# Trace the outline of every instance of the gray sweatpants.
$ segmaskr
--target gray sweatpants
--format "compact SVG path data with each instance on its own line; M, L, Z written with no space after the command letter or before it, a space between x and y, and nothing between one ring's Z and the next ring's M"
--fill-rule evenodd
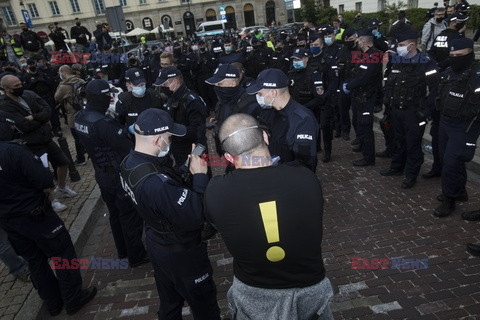
M333 290L329 279L326 277L320 282L312 286L303 288L281 289L266 289L249 286L234 277L233 283L227 294L230 309L235 320L323 320L334 320L328 303L333 296Z

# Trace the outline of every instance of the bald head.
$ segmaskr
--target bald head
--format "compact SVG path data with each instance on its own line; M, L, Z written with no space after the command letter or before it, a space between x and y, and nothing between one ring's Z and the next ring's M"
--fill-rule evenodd
M266 148L266 147L263 137L263 132L259 127L258 121L250 115L239 113L240 114L235 114L227 118L222 125L219 132L219 138L222 143L223 150L233 156L237 156L248 153L251 153L257 149Z
M74 74L73 70L70 66L66 65L62 65L59 69L59 71L63 73L65 75L70 76L68 75L72 75Z
M3 89L7 91L9 89L17 88L22 86L22 82L21 81L18 77L11 75L6 75L2 77L1 82L0 84Z

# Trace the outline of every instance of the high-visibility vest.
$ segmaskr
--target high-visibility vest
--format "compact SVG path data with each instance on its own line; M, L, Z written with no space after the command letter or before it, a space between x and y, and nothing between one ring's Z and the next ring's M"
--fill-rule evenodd
M17 57L23 56L23 51L21 47L17 47L15 46L16 42L14 38L12 37L10 41L11 44L15 54L16 54ZM4 40L3 37L0 37L0 41L3 47L4 44ZM6 48L3 53L3 56L7 57L7 53Z
M345 30L344 28L340 28L339 32L335 35L335 39L338 41L341 41L342 40L342 36Z

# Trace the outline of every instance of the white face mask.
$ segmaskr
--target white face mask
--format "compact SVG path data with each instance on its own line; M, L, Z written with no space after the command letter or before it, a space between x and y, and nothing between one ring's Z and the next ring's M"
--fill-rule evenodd
M399 56L403 57L407 57L409 53L408 49L408 45L406 46L398 46L397 48L397 52Z
M265 100L265 96L260 96L257 92L256 97L257 102L262 108L267 109L271 109L273 107L273 103L275 99L274 97L270 103L266 103Z
M171 144L164 140L162 136L161 138L167 145L167 146L166 150L161 150L160 148L159 154L158 152L157 157L164 157L169 153L170 147Z

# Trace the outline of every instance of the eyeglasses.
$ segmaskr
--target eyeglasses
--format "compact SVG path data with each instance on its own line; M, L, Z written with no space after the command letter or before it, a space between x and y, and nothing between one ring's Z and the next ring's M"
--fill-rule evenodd
M256 126L249 126L251 127L242 128L235 131L230 134L221 141L221 145L223 145L227 139L241 132L252 129L257 129L260 127Z

